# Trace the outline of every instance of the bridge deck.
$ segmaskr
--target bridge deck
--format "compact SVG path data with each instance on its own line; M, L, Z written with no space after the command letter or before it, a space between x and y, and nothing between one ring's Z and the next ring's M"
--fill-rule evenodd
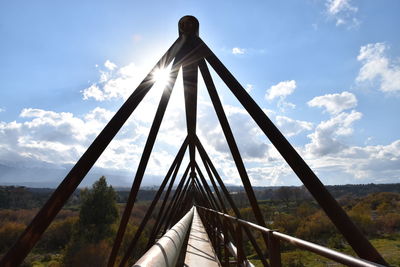
M196 209L194 209L194 215L187 247L185 258L185 266L217 267L221 266L215 254L208 236L206 232L203 224L198 214Z

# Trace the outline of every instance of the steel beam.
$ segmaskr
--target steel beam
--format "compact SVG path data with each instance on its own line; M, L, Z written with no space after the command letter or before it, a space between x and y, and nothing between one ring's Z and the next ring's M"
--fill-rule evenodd
M110 255L107 266L109 267L113 267L115 263L120 246L122 242L123 238L136 198L138 192L152 151L157 135L169 101L177 76L181 65L180 60L185 55L180 52L175 59L171 69L171 77L163 92L147 139L135 176L127 202L119 226Z
M207 66L204 60L199 61L199 67L203 77L206 87L208 91L216 113L220 123L229 147L233 158L246 192L249 201L258 224L262 226L266 226L263 216L260 209L253 189L241 156L226 115L216 89L209 71ZM266 234L262 234L265 243L268 248L268 239Z
M1 266L16 266L20 264L41 237L44 232L75 190L92 167L114 137L154 84L153 74L156 69L168 66L181 48L185 41L185 36L180 36L156 64L151 71L116 113L110 121L100 133L53 193L16 242L2 259L0 263Z
M293 170L325 212L333 223L346 239L357 254L362 258L382 264L387 264L383 258L365 237L360 230L351 220L346 213L332 196L312 170L263 111L229 71L210 49L209 49L203 41L203 49L207 50L205 58L254 120Z
M157 192L153 200L147 210L145 215L136 231L134 236L127 250L124 255L124 256L119 265L121 267L125 266L135 247L144 229L148 222L153 211L167 184L170 177L172 176L170 184L173 184L182 161L182 159L186 150L188 141L187 142L187 138L184 141L173 162Z

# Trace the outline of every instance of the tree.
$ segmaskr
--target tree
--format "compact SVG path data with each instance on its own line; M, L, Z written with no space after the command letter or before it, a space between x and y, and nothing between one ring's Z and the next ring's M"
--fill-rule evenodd
M93 252L94 249L98 247L97 244L101 244L103 255L105 252L103 247L107 247L104 242L108 242L110 238L114 236L114 225L118 218L118 211L116 203L117 195L112 186L108 186L105 178L103 175L99 180L95 182L90 190L86 189L81 191L81 204L78 222L75 224L72 238L70 243L67 247L64 257L64 261L65 265L70 266L75 265L74 257L81 257L79 251L87 250ZM89 258L87 263L79 266L99 266L97 262L90 264Z

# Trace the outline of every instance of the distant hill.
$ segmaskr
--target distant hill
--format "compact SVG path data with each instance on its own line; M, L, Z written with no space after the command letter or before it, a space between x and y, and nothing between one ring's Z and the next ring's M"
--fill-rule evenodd
M7 166L3 164L0 164L0 185L9 186L22 186L34 188L56 188L71 169L73 165L66 165L61 167L51 166L45 168L41 167L29 167ZM108 183L116 187L130 187L135 173L130 173L118 171L111 171L96 167L95 167L86 175L79 187L88 187L90 186L103 175L106 176ZM145 175L143 182L143 186L152 186L156 184L160 184L163 177L152 175Z

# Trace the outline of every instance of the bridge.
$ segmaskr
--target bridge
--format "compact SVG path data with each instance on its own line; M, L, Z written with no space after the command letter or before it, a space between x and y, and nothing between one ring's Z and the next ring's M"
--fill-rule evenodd
M151 231L147 246L147 251L133 266L253 266L244 253L243 242L249 240L263 266L281 266L280 242L288 242L296 246L349 266L388 266L383 258L355 225L307 164L253 99L199 36L199 21L193 16L184 16L179 22L179 36L105 127L77 162L5 256L1 259L0 266L18 266L33 248L47 228L106 148L155 83L154 73L172 64L170 71L170 80L163 90L133 182L108 261L108 266L126 266L137 246L139 239L155 210L156 206L160 207L156 215L157 219ZM236 142L208 66L211 66L263 132L269 139L359 257L353 257L267 228ZM133 207L175 83L180 69L183 78L187 134L156 194L123 256L118 257L122 242ZM199 70L203 79L231 153L256 221L256 224L243 220L239 210L196 132L197 108L197 89ZM189 162L181 178L177 176L187 150L189 151ZM259 233L266 248L264 251L254 237L255 232ZM233 212L234 216L228 215L229 210Z

